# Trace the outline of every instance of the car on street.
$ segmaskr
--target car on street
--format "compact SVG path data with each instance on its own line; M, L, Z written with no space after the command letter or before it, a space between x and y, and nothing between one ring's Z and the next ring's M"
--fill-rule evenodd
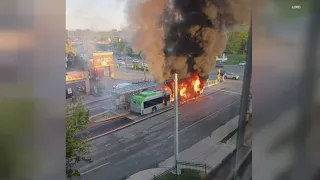
M239 80L240 77L238 77L240 76L230 72L225 72L224 75L225 80L226 79L230 79Z
M117 61L117 64L125 65L127 63L125 61L119 60L121 61Z
M246 65L246 61L244 61L240 63L239 62L239 66L245 66Z
M141 63L142 65L143 66L147 68L148 68L148 64L146 63Z
M219 63L217 63L216 66L216 68L223 68L225 66L223 64Z
M222 61L221 60L217 60L216 63L216 68L223 68L224 66Z
M128 86L132 85L132 83L121 83L114 85L113 88L114 89L122 88Z
M140 61L136 59L132 60L133 63L140 63Z

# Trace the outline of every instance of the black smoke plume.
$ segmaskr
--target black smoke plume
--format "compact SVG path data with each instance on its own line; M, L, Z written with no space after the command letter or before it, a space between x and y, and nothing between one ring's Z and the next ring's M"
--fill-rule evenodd
M143 52L150 70L158 81L162 82L172 77L172 72L177 72L180 78L188 78L191 74L196 73L203 79L207 79L210 73L215 66L215 57L223 52L227 41L227 31L238 25L248 24L250 17L250 0L150 0L134 1L128 6L135 9L128 9L128 22L132 35L133 50L137 52ZM136 6L132 7L133 3Z

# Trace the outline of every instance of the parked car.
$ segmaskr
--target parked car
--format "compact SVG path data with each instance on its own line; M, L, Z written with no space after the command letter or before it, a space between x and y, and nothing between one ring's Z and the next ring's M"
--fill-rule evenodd
M224 66L222 61L221 60L217 60L216 63L216 68L223 68Z
M224 65L221 63L216 63L216 68L224 68Z
M246 61L244 61L240 63L239 62L239 66L245 66L246 65Z
M140 61L136 59L132 60L133 63L140 63Z
M144 68L147 72L148 70L148 65L145 63L134 63L133 65L132 63L132 68L138 70L144 70Z
M239 75L233 74L235 73L225 72L224 75L225 80L226 79L230 79L239 80Z
M113 88L114 89L122 88L133 84L131 83L121 83L114 85Z

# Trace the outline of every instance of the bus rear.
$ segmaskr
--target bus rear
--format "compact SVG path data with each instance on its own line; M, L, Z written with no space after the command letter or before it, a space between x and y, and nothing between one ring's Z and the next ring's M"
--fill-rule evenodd
M142 115L152 113L167 107L170 105L170 92L162 91L145 91L131 97L131 99L130 108L132 112L141 114Z

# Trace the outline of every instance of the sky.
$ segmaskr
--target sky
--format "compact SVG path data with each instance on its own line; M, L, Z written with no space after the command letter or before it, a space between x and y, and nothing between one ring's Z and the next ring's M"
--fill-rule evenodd
M89 29L95 31L101 31L115 29L120 29L125 22L125 15L124 11L126 6L126 0L66 0L66 30L85 29Z

